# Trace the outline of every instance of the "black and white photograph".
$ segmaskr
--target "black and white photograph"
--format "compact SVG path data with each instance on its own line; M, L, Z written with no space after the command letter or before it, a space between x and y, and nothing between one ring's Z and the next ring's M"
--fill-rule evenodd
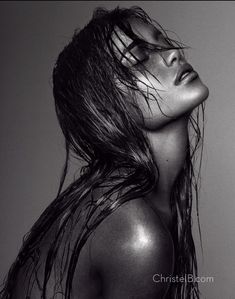
M235 1L0 1L0 102L0 159L1 163L0 198L0 299L234 299L235 271L235 79Z

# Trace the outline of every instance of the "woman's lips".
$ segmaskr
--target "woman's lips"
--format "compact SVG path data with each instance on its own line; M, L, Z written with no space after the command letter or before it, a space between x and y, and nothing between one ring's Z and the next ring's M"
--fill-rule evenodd
M194 70L190 64L186 63L182 65L181 65L177 73L175 81L175 85L179 85L183 83L189 82L197 77L198 77L198 75Z
M180 80L180 84L183 83L184 83L184 84L192 81L198 77L198 73L193 70L193 71L187 73L182 76Z

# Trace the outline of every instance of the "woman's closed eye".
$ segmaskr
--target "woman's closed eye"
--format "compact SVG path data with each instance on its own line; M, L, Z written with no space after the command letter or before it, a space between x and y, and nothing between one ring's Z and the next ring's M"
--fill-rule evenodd
M135 51L134 53L132 52L127 53L125 58L127 62L129 65L130 66L136 66L140 64L142 64L147 61L148 61L149 57L149 54L144 51Z
M142 45L137 45L130 50L126 52L123 58L123 59L125 62L124 64L127 66L137 66L142 64L146 62L150 59L152 53L160 52L168 50L167 49L167 48L160 45L143 43Z

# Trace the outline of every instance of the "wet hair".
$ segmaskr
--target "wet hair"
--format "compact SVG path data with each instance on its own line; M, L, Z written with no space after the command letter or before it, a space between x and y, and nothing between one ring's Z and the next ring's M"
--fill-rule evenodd
M157 90L150 83L146 85L146 92L138 87L139 80L134 71L121 63L117 55L118 48L112 34L119 38L117 27L133 40L141 42L148 51L158 51L160 56L162 51L177 49L183 54L184 45L168 36L161 26L154 21L138 6L127 9L117 7L110 11L100 8L96 9L90 22L81 30L75 32L72 39L59 55L53 71L53 91L57 116L65 138L66 159L57 196L40 217L26 236L17 258L10 269L1 293L3 299L9 299L13 297L18 285L23 286L20 277L24 277L26 285L23 297L28 298L33 291L37 290L42 298L53 297L59 294L64 298L70 298L75 269L81 250L89 237L103 220L124 203L149 194L157 184L159 176L158 168L152 156L150 147L142 129L142 122L138 122L133 113L144 120L136 101L137 97L142 96L147 103L150 98L156 100L160 109L162 100ZM193 199L198 203L198 176L195 172L194 164L197 150L203 139L199 127L199 109L189 117L190 125L186 160L173 188L171 196L171 207L174 214L174 229L172 233L175 250L175 260L174 275L183 276L187 274L197 275L197 262L191 224L191 214ZM160 48L143 40L133 32L127 20L134 17L148 24L153 24L162 32L168 45ZM200 298L197 282L185 281L171 284L167 298ZM70 159L72 156L85 162L79 177L63 190ZM51 278L55 282L52 295L48 288ZM152 75L142 63L141 70L147 76ZM44 255L40 250L43 245L46 250Z

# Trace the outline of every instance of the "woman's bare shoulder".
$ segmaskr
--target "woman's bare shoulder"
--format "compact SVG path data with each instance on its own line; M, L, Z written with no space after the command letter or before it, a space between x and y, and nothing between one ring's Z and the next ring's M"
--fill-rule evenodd
M132 298L132 292L144 291L144 285L149 286L145 289L147 293L143 294L143 298L155 296L160 289L163 290L159 283L158 290L152 280L153 275L157 273L165 275L171 275L174 261L173 248L173 243L170 234L162 223L159 217L147 203L143 199L139 198L125 203L104 220L97 228L89 242L93 264L95 265L102 276L103 281L106 281L108 286L113 285L112 295L116 288L117 296ZM120 294L120 285L126 285L127 295Z
M125 244L128 247L137 249L140 244L147 246L151 246L152 244L160 246L161 245L166 246L165 242L167 242L170 237L170 233L163 224L159 216L143 198L138 198L125 203L118 208L105 219L96 229L92 237L92 248L97 244L101 245L104 240L109 240L109 246L118 246L118 242L123 245Z

